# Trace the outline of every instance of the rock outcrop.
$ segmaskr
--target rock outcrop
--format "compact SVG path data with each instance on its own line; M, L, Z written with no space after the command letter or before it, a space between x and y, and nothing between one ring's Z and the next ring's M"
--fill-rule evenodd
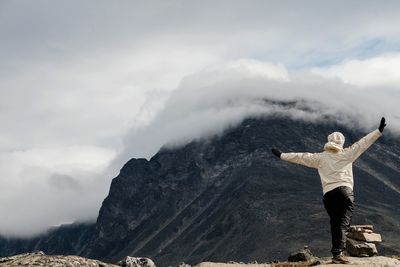
M133 257L127 256L122 260L117 263L119 266L126 267L156 267L154 263L151 259L147 258L139 257Z
M110 264L95 260L89 259L77 256L46 255L41 251L38 252L21 254L9 257L0 258L0 267L9 267L36 266L59 267L120 267L117 265Z
M84 258L84 257L68 255L69 256L61 255L46 255L43 251L38 251L33 253L27 253L15 255L13 256L0 258L0 267L25 266L36 266L59 267L126 267L156 267L153 261L148 258L126 257L122 260L116 264L111 264L92 259Z
M306 246L302 249L294 252L289 255L288 260L290 262L302 262L310 266L318 265L322 262L321 261L318 257L314 256L310 249L309 250L308 246Z

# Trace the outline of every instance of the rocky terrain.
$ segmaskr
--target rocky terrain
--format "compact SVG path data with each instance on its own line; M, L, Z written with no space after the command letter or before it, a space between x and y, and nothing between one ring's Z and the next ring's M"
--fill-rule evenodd
M126 259L115 264L110 264L99 261L76 256L51 255L47 255L40 251L33 253L28 253L17 255L10 257L0 258L0 267L25 266L37 266L60 267L117 267L121 266L126 267L155 267L154 263L149 259L127 257ZM194 265L196 267L294 267L317 266L326 267L338 265L344 267L348 266L391 267L400 266L400 261L398 258L390 257L377 256L375 257L366 257L362 258L348 257L352 264L332 264L330 258L318 259L317 265L309 262L285 262L263 263L247 263L249 264L231 262L227 263L209 262L204 262ZM191 267L190 265L183 263L177 267Z
M353 257L349 257L350 264L332 264L330 259L328 258L321 259L321 264L315 266L322 267L331 267L335 266L346 267L358 266L369 267L393 267L400 266L400 261L395 258L380 256L375 257L361 258ZM238 263L225 263L207 262L203 262L195 266L200 267L302 267L311 266L306 263L302 263L280 262L268 264L269 263L262 264L254 263L250 264Z
M158 266L176 265L183 261L193 265L205 261L270 262L275 259L285 260L289 252L308 244L318 256L329 256L330 244L329 219L323 207L320 181L316 170L281 161L271 154L271 147L275 146L283 151L319 152L326 141L326 136L333 131L342 131L346 137L346 145L353 143L367 133L354 128L347 128L328 118L323 122L310 122L279 116L247 118L240 125L229 129L219 136L202 140L196 140L177 148L163 148L149 160L143 159L132 159L125 164L117 177L113 179L109 194L103 202L96 224L78 229L73 233L61 232L33 240L15 242L9 239L0 240L0 254L5 256L31 250L42 250L49 254L73 254L101 260L107 262L116 262L128 255L152 258ZM400 141L386 132L354 165L356 207L353 219L353 224L373 224L384 240L377 248L381 255L400 255L400 214L399 210L400 184Z
M113 267L118 265L109 264L95 260L85 258L77 256L68 256L54 255L52 256L46 255L42 252L37 252L35 253L29 253L12 256L13 257L0 258L0 267L13 266L40 266L63 267L76 267L80 266L89 267Z
M41 251L36 251L38 252L20 254L8 257L0 258L0 267L15 266L37 266L60 267L115 267L119 266L126 267L155 267L154 263L151 259L138 257L130 257L128 256L123 259L115 264L111 264L99 261L78 256L64 255L47 255Z

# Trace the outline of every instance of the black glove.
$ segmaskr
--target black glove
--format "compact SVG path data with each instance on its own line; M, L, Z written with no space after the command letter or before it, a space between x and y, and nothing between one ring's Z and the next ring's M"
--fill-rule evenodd
M272 153L279 158L280 158L282 153L280 152L282 151L277 150L279 149L273 148L272 149Z
M386 125L385 120L385 119L386 118L382 117L379 128L378 128L380 132L384 132L383 131Z

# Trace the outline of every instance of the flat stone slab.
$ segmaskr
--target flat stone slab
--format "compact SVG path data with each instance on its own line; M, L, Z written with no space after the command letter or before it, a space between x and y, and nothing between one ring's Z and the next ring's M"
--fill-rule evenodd
M358 232L349 232L347 235L347 237L360 241L373 242L382 242L382 240L381 235L376 233Z

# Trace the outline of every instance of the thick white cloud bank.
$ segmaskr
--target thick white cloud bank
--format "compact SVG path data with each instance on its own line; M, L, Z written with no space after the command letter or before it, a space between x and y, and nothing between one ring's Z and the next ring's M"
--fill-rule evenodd
M375 77L375 83L364 85L352 84L337 78L324 77L321 73L325 74L332 68L340 68L342 64L328 69L313 69L313 72L307 71L289 73L287 69L283 66L260 61L244 59L207 68L201 72L185 77L177 89L172 92L164 107L146 127L133 130L126 138L126 151L123 157L133 156L150 158L162 145L173 146L179 146L192 140L223 133L226 128L236 125L247 117L272 115L277 114L286 115L295 119L302 119L317 122L328 116L335 118L338 122L351 127L358 127L364 130L370 130L378 127L381 116L385 116L389 124L389 129L396 133L400 133L400 121L397 115L400 111L400 107L394 95L400 93L400 89L395 89L385 78ZM274 101L298 101L298 105L290 108L274 103L265 103L264 99ZM357 77L367 68L361 63L360 68L352 70ZM388 71L394 71L388 64ZM370 59L364 63L369 66Z

